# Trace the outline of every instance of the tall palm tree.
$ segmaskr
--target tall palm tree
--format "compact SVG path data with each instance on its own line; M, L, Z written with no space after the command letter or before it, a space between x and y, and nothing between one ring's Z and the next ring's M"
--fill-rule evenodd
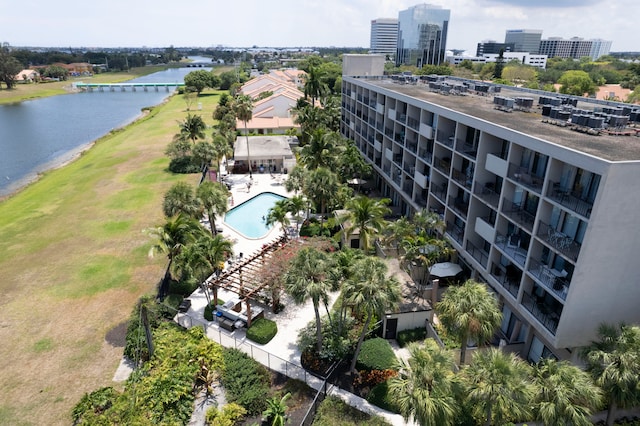
M323 76L321 71L316 67L310 65L307 75L305 76L304 89L305 98L311 97L312 101L312 105L316 105L316 100L325 94L328 90L322 79Z
M296 230L299 230L302 219L300 213L305 211L307 206L307 202L304 197L300 196L293 196L287 200L287 210L293 217L296 222Z
M181 138L190 140L195 144L196 139L203 139L207 136L205 135L206 125L204 121L200 115L193 115L188 113L184 121L179 122L180 133L179 134Z
M250 96L244 95L238 95L235 100L234 105L234 109L237 119L238 119L244 122L245 133L246 139L247 157L247 161L249 166L249 176L252 177L252 172L250 156L249 137L248 139L249 134L247 128L247 123L252 119L253 107L253 102Z
M296 165L290 173L287 179L284 184L286 191L297 193L303 189L305 180L307 179L308 171L306 168L300 165Z
M534 387L530 381L531 369L527 363L512 353L507 354L496 348L492 348L487 350L477 351L474 355L472 363L462 370L459 374L466 388L465 392L474 412L476 417L484 419L486 425L502 425L508 422L528 419L531 415L531 402L534 397Z
M455 252L448 241L442 238L432 238L422 231L405 237L401 242L402 252L401 258L404 266L408 271L415 265L421 269L421 280L424 284L429 280L430 274L430 267L440 259L448 257Z
M218 173L218 180L220 180L220 164L222 159L230 157L233 153L233 148L229 143L227 138L223 135L219 133L215 133L213 139L211 143L213 150L214 159L216 160L216 164Z
M598 408L602 400L602 393L600 388L596 386L588 373L566 361L557 361L553 359L542 359L534 368L534 382L536 386L535 411L536 419L546 425L559 425L570 424L576 426L588 426L592 424L590 417L593 411Z
M166 192L163 201L163 209L165 216L170 217L174 216L179 213L192 218L197 219L201 217L203 209L200 201L196 196L192 186L185 182L177 182Z
M270 208L267 215L265 219L266 225L270 226L276 224L274 223L279 223L281 226L285 237L287 237L287 226L289 226L290 222L288 215L289 212L288 199L282 199L275 202L272 208Z
M328 257L325 253L313 248L305 247L299 251L293 260L290 268L285 274L284 279L286 291L290 294L296 304L302 304L310 298L313 304L316 324L316 349L319 354L322 349L322 336L321 321L319 307L321 302L326 305L328 302L328 293L330 290L330 283L326 279L326 275L330 268L330 261Z
M324 215L327 211L327 209L338 192L340 187L337 176L330 169L320 167L310 172L305 182L304 189L305 194L317 205L320 207L320 214Z
M612 426L617 408L623 408L638 405L640 401L640 327L621 324L615 326L602 323L598 330L599 339L583 349L580 355L585 361L587 365L587 370L593 376L595 382L603 391L608 404L606 424Z
M232 242L226 239L220 234L213 236L206 234L206 236L199 239L196 245L199 249L206 264L209 268L209 271L217 272L221 271L224 266L224 262L231 256L233 255L233 246ZM217 292L218 288L214 285L213 290L213 305L217 306ZM205 288L205 294L208 299L208 293ZM209 299L208 303L212 303Z
M389 380L389 395L396 402L405 421L412 418L422 426L444 426L453 425L459 410L459 404L455 397L454 384L454 362L451 353L439 347L433 339L427 339L423 346L413 343L409 345L410 358L406 362L402 359L399 363L398 375Z
M171 278L172 265L175 259L186 245L194 242L203 233L203 229L198 222L191 218L181 214L175 216L167 219L163 225L148 230L149 234L156 239L149 251L149 256L153 257L156 252L160 252L166 254L169 261L165 273L160 291L162 297Z
M207 213L212 235L217 235L217 229L215 219L217 215L222 215L228 211L228 200L229 192L223 184L216 182L204 181L198 187L196 191L197 197Z
M316 169L320 167L324 167L335 170L337 166L339 156L344 149L345 145L344 139L336 132L329 131L322 127L317 129L312 133L309 141L300 149L300 162L310 170Z
M364 252L368 253L372 245L372 241L376 235L381 234L386 227L387 223L384 217L392 212L387 206L391 200L387 199L374 199L361 195L349 200L345 206L348 211L340 220L343 225L343 232L345 236L350 236L357 230L361 247Z
M400 285L396 279L387 277L387 265L381 260L374 257L365 257L357 262L354 266L354 276L345 282L343 289L343 299L345 303L353 307L359 312L365 315L365 318L356 347L350 369L351 373L355 371L358 355L374 314L381 315L396 306L401 298Z
M480 345L490 338L501 323L502 315L499 309L497 300L487 289L485 285L468 279L463 285L450 287L436 307L438 318L451 335L458 337L461 346L460 359L460 364L464 364L465 360L467 344L470 339L475 341Z

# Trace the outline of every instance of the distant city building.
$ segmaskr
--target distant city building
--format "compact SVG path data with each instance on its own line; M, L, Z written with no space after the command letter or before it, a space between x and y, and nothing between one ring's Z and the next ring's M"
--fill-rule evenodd
M505 39L505 44L510 43L514 43L514 51L523 52L527 52L535 54L540 53L539 48L542 35L542 30L530 29L513 29L511 30L506 30Z
M420 4L399 12L398 41L396 59L396 65L412 65L420 68L424 65L441 65L445 60L445 53L448 27L450 16L450 10L435 5L425 4Z
M542 69L546 69L547 55L531 54L527 52L504 52L503 57L506 63L507 63L513 60L517 60L523 64L537 67ZM484 54L473 57L461 55L455 55L447 56L447 61L454 65L459 65L463 60L468 60L474 63L487 63L496 62L499 54L494 53L488 54Z
M516 52L515 43L501 43L494 41L484 41L477 44L476 56L480 57L485 54L499 54L502 49L505 52Z
M612 41L610 41L599 39L592 39L592 44L591 51L590 55L593 60L595 60L603 56L609 55L612 44Z
M398 31L398 19L392 18L379 18L371 21L370 53L375 54L381 54L393 56L396 55Z
M593 43L591 40L585 40L581 38L575 37L567 40L559 37L551 37L551 38L540 41L539 53L545 54L549 57L571 58L576 59L587 56L590 57Z

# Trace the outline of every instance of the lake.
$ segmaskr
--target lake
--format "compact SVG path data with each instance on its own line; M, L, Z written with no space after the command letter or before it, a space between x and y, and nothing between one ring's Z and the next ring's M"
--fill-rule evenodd
M138 88L136 92L128 91L83 92L38 99L0 106L0 197L9 194L20 188L36 177L39 173L60 165L72 159L93 142L113 130L125 126L141 116L142 108L157 105L171 94L162 88L157 92L152 89L146 92ZM195 68L177 68L155 73L132 80L129 82L183 82L184 76ZM83 82L91 82L90 78Z

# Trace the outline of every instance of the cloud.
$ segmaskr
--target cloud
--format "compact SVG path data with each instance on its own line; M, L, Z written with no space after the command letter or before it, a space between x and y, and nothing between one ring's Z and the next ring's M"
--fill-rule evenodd
M524 0L489 0L494 3L501 3L522 8L546 8L550 7L555 8L569 8L590 7L599 3L602 3L602 0L536 0L531 2Z

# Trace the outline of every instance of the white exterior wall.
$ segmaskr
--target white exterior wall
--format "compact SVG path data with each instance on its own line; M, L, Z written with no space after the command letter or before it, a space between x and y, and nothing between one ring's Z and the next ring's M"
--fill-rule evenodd
M359 76L382 76L384 72L385 55L367 55L345 54L343 57L343 68L342 75Z

